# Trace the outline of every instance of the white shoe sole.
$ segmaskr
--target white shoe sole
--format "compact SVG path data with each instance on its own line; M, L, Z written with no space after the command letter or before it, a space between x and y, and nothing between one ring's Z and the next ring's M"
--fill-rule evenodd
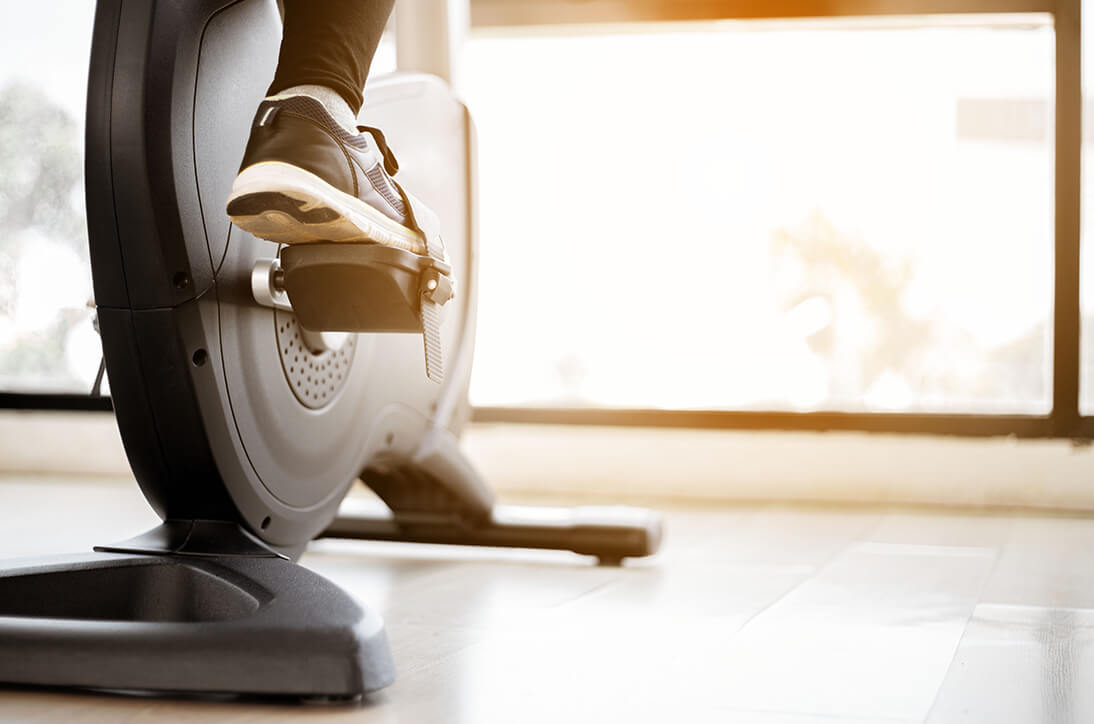
M227 204L227 213L234 224L255 236L278 243L293 244L323 242L374 243L400 248L418 254L427 254L427 248L421 234L398 223L359 199L335 188L314 174L287 163L270 161L258 163L246 168L236 177Z

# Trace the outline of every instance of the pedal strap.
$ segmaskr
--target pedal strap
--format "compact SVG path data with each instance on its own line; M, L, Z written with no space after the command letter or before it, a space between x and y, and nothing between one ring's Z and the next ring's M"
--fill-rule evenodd
M435 382L441 383L444 378L443 346L440 328L443 320L440 308L452 298L454 291L450 275L451 269L447 262L444 244L440 234L438 217L416 198L401 189L407 208L411 210L414 223L424 236L428 254L434 261L433 267L424 272L420 300L420 315L422 320L426 375Z
M393 180L395 186L401 195L409 215L409 223L424 236L428 255L433 261L433 265L422 273L422 283L420 291L420 315L422 326L426 373L428 378L439 384L444 380L443 346L440 328L444 318L440 308L454 296L454 281L451 277L451 268L447 261L445 245L441 236L439 219L433 211Z
M399 170L399 166L396 158L387 143L386 138L381 130L374 127L359 125L357 128L359 132L366 132L370 134L381 153L385 170L390 176L394 176Z
M444 376L443 353L440 329L442 322L441 307L454 296L454 281L451 277L451 268L447 261L445 248L440 232L440 222L435 213L419 200L411 195L392 177L392 183L402 198L408 214L408 224L421 233L426 243L427 254L433 261L433 266L422 273L422 287L420 291L420 315L423 333L426 375L435 382L442 383ZM383 132L376 128L367 126L358 126L359 131L369 133L382 154L385 171L393 177L397 173L399 166L394 154L389 147Z

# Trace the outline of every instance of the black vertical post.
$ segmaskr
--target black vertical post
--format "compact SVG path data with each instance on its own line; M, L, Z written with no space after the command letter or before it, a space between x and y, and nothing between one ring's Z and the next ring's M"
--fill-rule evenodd
M1055 293L1054 316L1053 417L1055 435L1066 436L1079 435L1080 335L1080 254L1082 89L1081 0L1057 0L1055 16L1056 69L1055 200Z

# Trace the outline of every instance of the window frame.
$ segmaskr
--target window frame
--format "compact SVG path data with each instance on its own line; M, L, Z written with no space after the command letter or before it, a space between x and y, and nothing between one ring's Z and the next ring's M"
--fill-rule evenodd
M1082 110L1082 83L1081 0L774 0L765 4L739 0L618 0L614 2L583 2L579 0L472 0L472 25L482 27L643 21L804 19L842 17L991 15L1000 14L1050 14L1055 30L1054 243L1053 367L1051 411L1046 415L932 414L629 409L504 407L475 407L472 419L478 422L676 427L737 430L844 431L989 437L1094 439L1094 418L1080 414L1081 312L1080 275Z

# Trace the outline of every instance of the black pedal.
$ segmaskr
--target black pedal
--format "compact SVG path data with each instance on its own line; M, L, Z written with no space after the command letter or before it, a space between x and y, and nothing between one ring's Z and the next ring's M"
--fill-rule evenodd
M286 292L298 321L306 330L369 333L386 332L419 333L424 335L427 375L439 383L443 377L439 327L440 308L454 296L450 265L436 258L378 244L312 243L285 247L281 252L278 287Z

